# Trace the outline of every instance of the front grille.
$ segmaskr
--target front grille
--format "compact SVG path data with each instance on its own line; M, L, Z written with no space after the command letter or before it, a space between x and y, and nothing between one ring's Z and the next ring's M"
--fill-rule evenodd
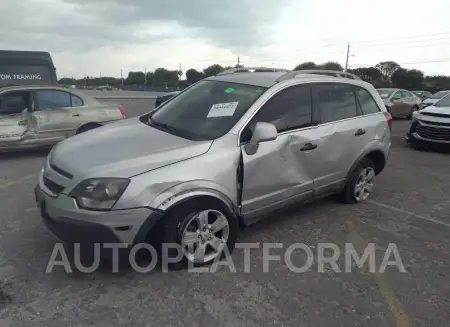
M416 133L422 137L429 139L437 140L442 141L450 141L450 128L446 128L430 126L427 126L419 124L416 127Z
M436 122L423 120L419 120L422 122L429 125L444 126L449 126L450 128L450 121L448 122Z
M49 190L54 194L58 195L59 194L64 190L64 187L52 181L44 176L43 178L43 182L44 184L47 188Z
M450 118L450 114L436 113L424 112L420 112L422 115L435 117L444 118Z

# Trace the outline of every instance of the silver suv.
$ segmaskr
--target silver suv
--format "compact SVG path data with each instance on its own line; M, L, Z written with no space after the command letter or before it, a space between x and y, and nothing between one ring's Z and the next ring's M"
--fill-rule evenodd
M150 113L106 126L70 138L55 146L48 157L36 188L36 198L46 225L62 241L90 246L94 243L124 243L130 246L143 242L178 243L183 254L174 267L190 262L202 264L212 262L226 245L232 252L240 227L250 224L278 209L337 193L347 204L365 200L372 190L374 177L384 169L391 144L391 117L374 86L355 78L327 76L279 69L272 71L238 72L231 70L203 80L189 87Z

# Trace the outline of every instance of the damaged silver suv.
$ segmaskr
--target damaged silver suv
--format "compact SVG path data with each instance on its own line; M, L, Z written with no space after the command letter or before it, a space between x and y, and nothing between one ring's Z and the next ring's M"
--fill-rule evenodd
M361 202L369 196L374 184L374 177L384 169L391 144L391 117L374 87L350 74L327 76L309 72L264 69L244 72L233 69L194 84L148 114L125 120L69 138L53 148L42 171L35 193L45 223L58 238L68 243L124 243L130 246L158 238L159 242L177 243L184 249L179 264L189 262L202 264L212 262L221 252L225 245L232 251L240 228L248 225L278 209L337 193L346 203Z

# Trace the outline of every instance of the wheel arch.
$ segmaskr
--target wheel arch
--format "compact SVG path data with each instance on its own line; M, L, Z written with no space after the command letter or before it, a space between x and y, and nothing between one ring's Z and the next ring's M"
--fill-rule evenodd
M384 154L381 150L377 149L375 149L365 152L361 155L358 158L353 164L347 175L344 186L350 178L352 174L359 165L363 159L367 158L371 160L374 164L375 171L376 175L380 174L383 169L385 168L386 162L386 158Z
M75 133L78 134L79 134L79 131L83 128L87 126L94 126L99 127L103 126L103 125L97 122L84 122L78 126Z
M219 191L214 189L202 188L197 188L180 192L168 197L155 206L155 201L153 207L165 213L166 212L173 209L175 207L184 204L193 200L216 201L220 202L231 214L235 215L239 214L237 208L228 196Z

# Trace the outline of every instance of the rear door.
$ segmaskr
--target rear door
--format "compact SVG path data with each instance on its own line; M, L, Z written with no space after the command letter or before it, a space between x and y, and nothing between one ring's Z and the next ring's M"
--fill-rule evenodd
M317 129L317 136L320 141L316 150L316 167L314 179L314 184L315 190L318 195L332 191L340 187L351 167L358 157L367 142L370 134L364 121L361 120L361 115L353 85L341 83L319 83L313 86L313 96L315 108L320 112L320 123Z
M391 98L397 100L392 100L392 105L391 105L389 110L392 115L396 117L403 116L407 113L409 107L408 104L405 104L405 99L402 91L398 90L393 94Z
M30 93L26 91L14 91L10 92L5 92L0 95L0 147L3 145L15 144L23 140L26 132L32 128L31 123L29 110L30 98Z
M408 105L407 112L405 113L410 114L413 107L413 106L417 105L420 101L414 94L408 91L404 90L402 90L402 93L404 97L405 101Z
M43 90L35 90L35 107L33 115L37 123L37 131L40 139L44 140L57 142L70 136L73 131L80 123L80 114L77 112L72 112L71 99L71 93L55 89L47 89Z

